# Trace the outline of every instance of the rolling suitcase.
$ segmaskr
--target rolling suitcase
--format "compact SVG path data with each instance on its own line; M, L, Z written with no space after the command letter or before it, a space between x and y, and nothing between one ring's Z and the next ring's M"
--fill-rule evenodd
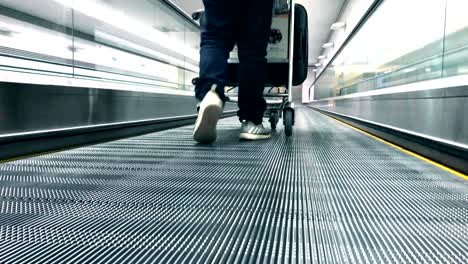
M267 55L267 73L264 96L267 101L267 110L265 114L269 119L272 129L275 129L280 118L283 118L283 123L285 127L285 134L291 137L295 119L294 109L294 105L292 101L292 86L301 85L307 77L308 67L308 18L306 9L301 4L295 4L295 0L275 0L274 5L274 12ZM226 79L227 87L226 94L229 101L236 102L238 82L239 62L236 48L231 53L228 61L227 80ZM202 28L204 24L204 11L198 11L192 14L192 18L200 22ZM273 92L276 88L277 92ZM294 9L289 7L294 6Z

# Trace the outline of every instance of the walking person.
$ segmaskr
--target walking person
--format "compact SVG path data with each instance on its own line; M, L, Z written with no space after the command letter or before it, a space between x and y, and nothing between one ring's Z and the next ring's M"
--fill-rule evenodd
M239 81L238 116L242 123L240 135L241 139L251 140L266 139L271 137L271 131L262 125L263 116L266 109L266 100L262 97L265 84L267 63L266 59L268 42L272 19L273 0L203 0L205 11L205 22L201 29L200 76L195 85L195 96L200 102L198 116L193 134L194 139L201 143L210 143L216 140L216 125L223 111L223 107L226 100L224 93L229 55L236 44L238 48L239 66Z

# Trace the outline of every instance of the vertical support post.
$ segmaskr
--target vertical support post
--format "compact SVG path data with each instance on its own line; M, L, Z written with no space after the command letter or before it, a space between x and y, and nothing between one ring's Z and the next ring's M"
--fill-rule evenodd
M293 95L292 97L293 90L293 70L294 48L294 40L295 34L294 30L295 26L295 0L290 0L290 7L291 11L290 20L289 44L289 63L288 84L288 102L292 102Z

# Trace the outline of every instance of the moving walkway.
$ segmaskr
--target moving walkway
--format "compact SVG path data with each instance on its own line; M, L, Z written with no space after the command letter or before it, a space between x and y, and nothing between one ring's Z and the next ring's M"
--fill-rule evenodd
M212 145L198 145L191 139L192 127L188 126L125 139L8 162L0 165L0 263L9 263L431 263L465 263L468 258L468 191L467 178L440 165L436 166L306 107L298 107L294 137L285 137L281 125L270 140L259 142L238 141L239 122L234 117L220 121L218 142Z

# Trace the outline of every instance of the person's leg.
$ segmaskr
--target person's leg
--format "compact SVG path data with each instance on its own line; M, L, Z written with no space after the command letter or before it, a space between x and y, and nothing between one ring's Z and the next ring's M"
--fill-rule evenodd
M197 99L201 101L199 107L199 111L193 134L194 139L200 143L212 143L216 138L216 127L223 110L223 101L225 101L224 89L226 77L227 61L230 52L233 48L235 40L235 26L233 22L234 18L231 0L203 0L205 8L205 16L201 34L200 69L200 76L195 85L195 95Z
M238 115L241 120L250 121L257 125L261 124L264 112L266 109L266 103L263 98L263 94L266 78L266 59L268 42L271 26L272 16L273 0L259 0L251 1L243 0L242 18L240 28L238 44L240 64L239 77L239 110Z
M201 101L210 90L213 84L217 84L217 92L221 99L225 102L224 89L226 79L227 61L232 50L235 44L237 35L235 21L235 15L232 0L203 0L205 11L205 17L201 29L200 71L200 75L195 84L195 95L197 99Z

